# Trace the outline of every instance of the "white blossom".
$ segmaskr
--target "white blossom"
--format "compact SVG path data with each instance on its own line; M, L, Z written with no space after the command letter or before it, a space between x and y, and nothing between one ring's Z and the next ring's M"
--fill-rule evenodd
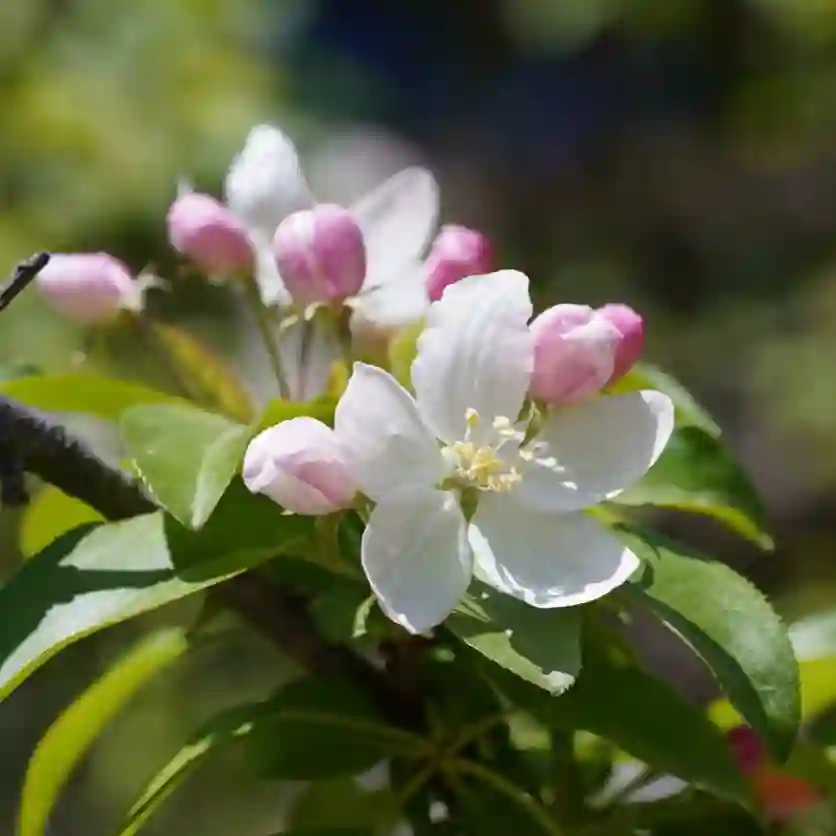
M640 561L588 510L635 483L657 460L673 430L674 412L670 398L654 390L599 397L549 412L535 439L528 439L528 426L519 420L531 381L534 348L528 325L532 312L526 276L512 270L471 277L447 288L441 300L431 306L412 369L413 396L385 371L358 362L336 410L335 429L359 489L376 503L362 540L362 565L385 614L412 632L423 632L444 621L465 591L474 573L499 590L542 608L575 606L599 598L629 579ZM475 502L475 513L466 519L461 500L469 510Z

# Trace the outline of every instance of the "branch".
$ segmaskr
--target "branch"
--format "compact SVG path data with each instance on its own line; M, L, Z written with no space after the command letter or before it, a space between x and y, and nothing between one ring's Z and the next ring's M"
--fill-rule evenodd
M46 266L50 259L50 254L46 252L41 252L18 264L15 268L11 277L0 290L0 312L6 308L35 278L42 269Z

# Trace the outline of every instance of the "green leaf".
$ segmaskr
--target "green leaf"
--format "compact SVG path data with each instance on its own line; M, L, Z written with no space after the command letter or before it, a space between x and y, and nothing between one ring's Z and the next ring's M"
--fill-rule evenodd
M800 721L800 698L799 671L787 630L764 597L751 583L723 564L708 561L684 552L672 542L658 536L621 529L628 544L645 562L641 577L629 586L629 591L693 648L711 670L731 702L763 739L779 761L785 760L791 749Z
M85 691L50 727L39 743L29 763L22 793L18 824L18 836L41 836L46 833L50 814L73 771L103 729L123 707L149 680L183 655L189 647L184 632L177 628L159 631L144 639L107 671L103 677Z
M459 638L492 661L552 694L562 693L573 684L581 665L580 640L581 615L579 608L557 609L536 609L515 598L500 593L478 581L474 581L468 593L445 623Z
M369 769L381 760L392 756L415 757L427 756L432 746L421 737L387 725L363 696L343 683L317 676L310 676L286 685L273 700L259 720L259 734L249 736L245 744L248 760L261 776L297 780L313 780L358 774Z
M108 420L118 420L123 411L135 406L170 403L186 403L182 400L172 395L137 384L84 373L69 373L57 375L44 375L0 381L0 392L30 406L49 412L71 412L82 413Z
M148 327L156 345L166 357L168 364L188 393L201 403L241 423L249 423L254 418L254 408L250 396L228 364L198 338L176 326L155 322L151 322Z
M302 828L282 831L274 836L373 836L373 831L365 828L343 827L326 827L322 828Z
M265 498L253 496L237 481L225 496L207 525L198 533L191 532L160 511L116 523L75 529L29 559L0 591L0 700L13 691L23 680L65 646L89 634L214 585L276 555L299 547L315 535L311 519L278 515L274 504Z
M323 635L331 641L344 642L363 637L369 632L369 621L375 614L379 614L374 597L369 594L368 588L358 583L343 582L333 579L329 585L329 589L313 599L311 606L311 613ZM380 619L384 618L380 613Z
M197 529L206 522L237 471L250 436L248 428L231 422L223 417L190 406L165 404L135 407L125 412L121 421L122 436L135 469L156 501L187 527Z
M105 521L104 517L82 501L68 495L52 485L44 485L25 509L21 523L20 536L20 548L24 556L28 558L45 548L61 535L81 525Z
M711 417L694 399L683 385L669 374L650 364L639 363L611 387L610 391L614 393L646 389L655 389L668 395L675 405L677 426L684 426L688 425L698 427L711 436L719 437L721 433L720 428Z
M482 764L458 758L448 768L456 771L456 800L459 808L456 812L456 821L463 825L463 832L469 836L505 836L512 833L522 836L541 834L548 836L562 836L564 830L546 807L537 799L513 783L503 774L497 773Z
M603 737L625 752L656 769L669 773L728 798L746 801L747 790L722 735L697 707L683 700L669 684L652 676L620 657L614 649L586 642L583 668L576 684L568 693L557 699L550 699L522 683L493 678L499 689L507 698L531 712L536 719L548 726L570 732L581 730Z
M427 744L421 738L385 725L356 693L347 689L344 684L315 677L307 677L287 685L272 699L227 710L206 723L189 741L150 781L118 830L118 836L133 836L197 766L209 757L235 746L240 747L261 773L274 777L326 777L358 774L386 757L394 755L418 757L427 753Z
M764 549L772 549L774 545L771 537L766 531L768 524L766 512L756 490L727 447L717 438L696 426L677 428L661 457L641 481L618 496L614 501L619 504L663 506L707 515L715 518Z
M391 791L387 788L372 791L364 790L353 777L313 781L295 798L288 816L288 824L292 833L332 829L342 827L355 828L365 833L389 834L402 814Z
M224 751L246 736L256 731L255 721L260 709L260 703L225 711L206 723L172 759L153 776L117 831L118 836L134 836L191 773L197 767L211 755Z

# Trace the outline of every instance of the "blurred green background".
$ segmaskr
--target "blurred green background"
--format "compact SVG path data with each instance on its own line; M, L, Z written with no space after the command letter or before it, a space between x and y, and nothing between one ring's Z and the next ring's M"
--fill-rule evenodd
M229 293L182 273L165 245L165 214L181 176L218 196L227 166L252 124L272 120L299 141L311 183L319 196L345 202L411 161L429 165L441 181L444 219L478 227L495 239L502 263L530 274L538 303L627 301L647 315L650 359L669 367L714 413L769 504L780 544L776 555L762 557L699 520L670 522L671 529L717 551L769 591L788 618L836 602L836 185L836 4L831 0L147 0L1 0L0 13L0 271L37 250L109 250L139 270L151 262L172 284L172 292L155 298L155 315L187 323L254 378L250 336L234 314ZM96 747L55 819L54 836L106 834L133 800L140 785L203 715L222 705L261 694L287 672L287 665L241 628L234 640L205 649L145 693ZM0 712L0 829L10 832L25 761L46 724L142 626L108 632L68 650L16 693ZM287 787L251 786L231 758L201 771L149 826L148 833L266 833L280 825ZM50 371L70 368L82 340L29 292L0 323L0 362L28 361ZM710 685L682 652L657 637L651 642L654 663L697 698L710 694ZM153 375L138 345L126 340L98 352L93 362L121 375ZM5 512L0 570L6 577L20 561L13 535L17 515Z

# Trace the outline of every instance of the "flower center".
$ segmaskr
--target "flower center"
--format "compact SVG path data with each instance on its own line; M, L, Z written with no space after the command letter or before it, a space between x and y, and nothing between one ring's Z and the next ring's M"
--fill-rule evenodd
M523 434L513 428L512 422L507 418L500 416L494 419L492 426L493 431L489 442L478 444L473 439L474 430L481 419L474 409L468 409L466 416L467 426L464 439L444 447L441 452L452 468L450 479L458 487L498 492L505 492L510 490L521 481L522 475L516 467L498 453L508 441L522 442Z

